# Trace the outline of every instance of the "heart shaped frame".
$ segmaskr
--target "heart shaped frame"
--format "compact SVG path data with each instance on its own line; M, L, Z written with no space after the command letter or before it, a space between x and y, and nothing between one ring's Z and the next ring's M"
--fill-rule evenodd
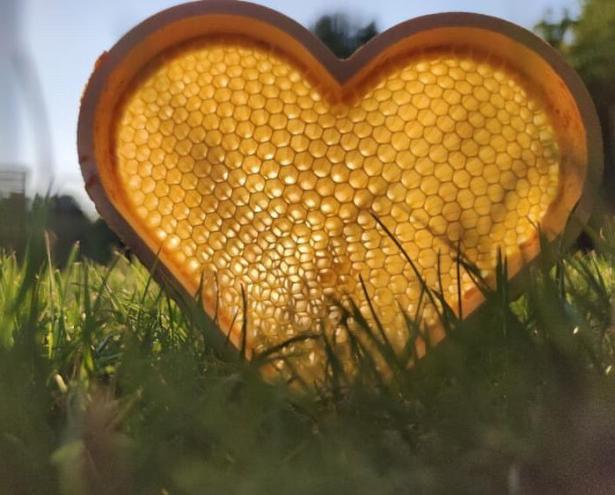
M100 57L83 96L78 132L79 158L87 190L101 215L148 268L156 267L155 277L183 298L193 298L199 287L197 280L188 277L169 260L161 245L139 221L117 182L114 126L123 96L153 60L176 47L204 37L208 38L240 36L289 60L310 80L317 81L325 98L333 102L344 101L365 90L377 74L385 73L396 61L415 53L426 53L439 50L486 53L490 59L511 67L543 101L556 129L557 139L565 160L561 163L557 195L539 224L549 241L564 237L567 243L577 236L589 215L593 194L602 178L602 150L601 135L595 109L581 80L553 49L531 33L508 22L483 15L452 13L425 16L402 23L377 36L348 59L339 60L312 34L294 21L272 10L245 2L212 0L181 5L159 13L131 30L111 50ZM540 252L538 233L518 247L521 253L509 260L510 276L517 278ZM223 331L228 332L236 348L241 346L241 337L234 327L234 316L223 308L221 314L216 314ZM484 299L477 288L464 292L459 306L465 315L472 313ZM202 301L211 317L217 310L217 303L210 295ZM438 341L442 336L436 325L432 325L433 338ZM215 342L222 342L226 335L211 335Z

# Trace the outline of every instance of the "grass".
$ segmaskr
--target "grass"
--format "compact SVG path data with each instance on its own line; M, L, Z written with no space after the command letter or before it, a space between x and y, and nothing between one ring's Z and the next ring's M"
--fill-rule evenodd
M155 284L142 266L119 255L110 267L79 259L76 249L63 270L55 266L35 218L29 251L18 260L13 253L0 254L0 493L62 494L341 493L605 493L613 481L615 383L613 379L615 315L615 224L607 222L593 235L597 250L589 253L557 252L557 265L537 265L530 275L523 296L512 302L503 259L495 289L486 289L487 302L479 315L461 322L444 310L449 337L415 362L409 345L406 356L393 351L369 324L360 325L362 335L353 340L354 371L350 373L339 363L334 345L322 343L330 358L326 378L319 388L301 392L283 383L265 383L255 365L221 355L205 338L207 322L190 318ZM374 354L387 363L391 378L383 381L374 364ZM418 327L410 316L407 323L416 337ZM438 303L437 290L425 292ZM357 317L356 308L349 306L347 315Z

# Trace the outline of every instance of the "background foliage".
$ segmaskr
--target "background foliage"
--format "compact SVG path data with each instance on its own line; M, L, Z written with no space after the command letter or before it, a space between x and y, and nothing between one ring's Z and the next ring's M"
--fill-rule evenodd
M615 52L615 3L611 0L581 0L581 11L578 18L573 18L565 10L559 18L552 12L536 26L537 33L562 52L572 66L578 71L588 88L596 106L602 129L605 148L605 174L604 188L609 198L608 207L611 212L615 212L615 202L607 193L615 187L615 170L613 164L615 160L615 65L613 59Z

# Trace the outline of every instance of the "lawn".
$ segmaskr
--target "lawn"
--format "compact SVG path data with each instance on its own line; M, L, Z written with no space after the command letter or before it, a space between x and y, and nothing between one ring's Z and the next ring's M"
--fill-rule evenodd
M265 360L249 364L236 355L210 346L206 337L212 325L195 311L182 311L139 263L118 254L108 267L80 258L77 245L63 269L57 267L43 231L32 221L32 234L27 254L3 253L0 262L0 493L30 494L129 493L165 494L202 493L536 493L604 493L613 481L615 383L613 379L615 314L615 224L609 220L591 232L596 249L587 253L553 249L558 262L536 266L523 287L522 296L513 301L502 261L496 286L489 289L483 311L467 321L447 320L448 336L443 343L429 350L426 357L408 366L366 327L363 331L376 344L354 354L353 374L344 371L331 347L326 378L309 389L277 380L264 381L259 371ZM389 366L386 380L369 357L375 352Z

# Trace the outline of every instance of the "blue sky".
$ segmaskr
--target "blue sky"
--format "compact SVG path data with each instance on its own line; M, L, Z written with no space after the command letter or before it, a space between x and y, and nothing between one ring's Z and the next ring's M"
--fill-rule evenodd
M76 152L76 126L80 96L96 58L103 51L111 47L118 38L135 24L160 10L179 3L172 0L0 0L0 16L10 10L10 5L21 5L21 41L30 56L39 79L46 107L51 135L51 154L54 164L55 190L76 194L87 209L92 209L83 193ZM310 25L320 14L340 10L349 12L360 20L376 20L382 30L409 18L428 13L451 11L479 12L501 17L530 28L551 8L556 14L567 8L574 12L578 11L578 0L339 0L263 0L256 2L278 10L305 25ZM23 100L10 105L5 97L4 106L0 100L0 146L0 163L21 163L32 167L42 160L37 157L32 120ZM20 97L20 86L2 64L7 60L6 46L0 31L0 91L12 86L12 93Z

